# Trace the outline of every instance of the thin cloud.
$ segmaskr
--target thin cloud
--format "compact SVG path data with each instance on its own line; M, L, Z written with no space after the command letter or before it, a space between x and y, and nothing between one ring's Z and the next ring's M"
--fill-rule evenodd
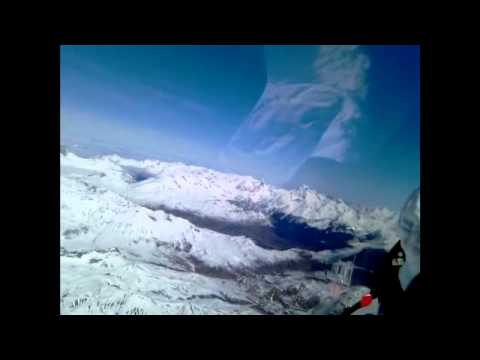
M370 65L369 59L361 50L358 45L324 45L319 47L318 57L315 59L314 67L318 82L333 87L344 94L349 94L364 95L366 88L366 79L367 71Z
M264 132L267 137L271 137L268 129L280 126L285 128L285 133L277 133L277 138L271 139L271 145L263 150L253 150L250 154L261 155L269 155L293 143L294 140L285 141L287 133L292 134L297 129L308 129L317 123L329 123L327 129L323 134L319 134L318 142L307 156L317 156L329 158L338 161L343 161L346 156L350 141L351 133L351 122L361 115L356 100L365 96L367 89L367 71L370 65L369 58L365 55L360 47L352 45L325 45L318 47L318 53L312 65L312 71L314 75L311 82L287 82L276 79L268 79L264 92L254 108L242 125L236 132L229 143L228 148L232 153L244 152L235 144L240 144L245 137L260 137ZM337 114L330 118L321 117L305 122L304 115L316 109L328 109L339 105L340 110Z
M322 83L333 87L341 94L342 102L342 107L340 111L332 121L312 153L311 157L322 157L332 159L339 162L344 161L349 145L351 137L351 121L357 118L361 115L355 100L356 97L363 97L366 95L367 87L366 77L370 62L367 56L360 51L357 46L322 46L319 51L319 55L315 62L315 68L318 81Z
M255 129L260 129L265 127L272 122L285 122L293 124L298 124L305 113L316 108L332 106L336 101L339 95L334 88L322 84L306 83L282 83L268 82L262 96L250 115L247 120L249 126Z
M350 142L350 121L360 116L359 112L356 105L351 98L347 97L343 102L342 109L336 116L322 136L316 147L313 151L311 157L319 157L328 158L340 162L344 161Z

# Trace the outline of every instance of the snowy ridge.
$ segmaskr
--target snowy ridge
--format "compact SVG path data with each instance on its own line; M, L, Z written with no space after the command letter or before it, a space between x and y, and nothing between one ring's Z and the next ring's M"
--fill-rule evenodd
M247 237L233 237L196 227L185 220L165 213L161 210L154 211L131 202L120 195L103 187L94 185L79 179L61 176L61 244L68 250L89 250L119 247L150 261L154 261L157 255L164 256L163 247L169 246L184 252L213 267L235 268L252 266L256 263L267 263L295 258L295 253L266 250L257 246Z
M93 251L78 255L66 255L61 257L62 276L61 281L62 296L61 301L62 313L75 314L118 314L122 315L165 314L258 314L247 304L251 304L246 293L241 291L232 280L224 280L205 277L199 274L175 271L167 268L131 261L114 248L106 251Z
M120 193L134 202L151 208L164 207L172 209L185 210L204 216L222 219L234 222L261 223L268 223L270 213L278 212L298 218L311 226L321 229L338 226L350 229L358 234L377 232L381 234L387 242L395 241L391 237L396 237L394 228L397 221L397 215L387 209L355 209L341 200L332 199L305 186L292 190L276 188L252 177L223 173L205 168L177 163L171 163L149 160L143 161L124 159L116 155L105 156L98 159L81 159L72 154L65 157L65 164L80 164L92 170L102 171L108 175L100 180L104 186ZM135 183L128 173L133 167L150 175L147 179Z
M173 209L241 224L269 224L271 214L279 212L319 228L335 225L347 227L359 234L376 231L388 243L389 236L394 237L395 214L384 210L360 211L347 206L343 201L331 199L305 187L293 191L276 188L251 177L222 173L196 166L150 160L131 160L112 155L95 158L82 158L72 153L65 152L60 155L61 169L61 279L62 313L69 314L212 314L229 313L248 314L271 313L305 313L317 302L319 296L332 297L325 282L321 280L324 272L312 271L307 278L304 272L285 269L282 275L253 275L261 269L280 267L286 264L305 264L306 260L313 259L327 263L343 254L347 256L369 246L369 243L353 242L351 247L337 251L274 250L263 248L246 236L232 236L194 225L189 221L161 209Z

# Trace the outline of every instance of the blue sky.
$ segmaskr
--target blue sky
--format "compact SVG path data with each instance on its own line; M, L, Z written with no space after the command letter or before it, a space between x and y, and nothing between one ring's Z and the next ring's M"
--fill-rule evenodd
M117 152L126 156L172 160L207 166L220 170L255 176L277 185L289 185L302 174L301 181L316 189L366 206L386 206L396 210L412 190L419 185L419 46L188 46L61 46L61 141L89 155Z

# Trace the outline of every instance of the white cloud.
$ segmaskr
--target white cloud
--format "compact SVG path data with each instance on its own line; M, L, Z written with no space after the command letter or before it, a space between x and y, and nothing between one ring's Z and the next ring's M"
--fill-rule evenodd
M312 71L314 75L310 82L294 82L268 79L264 92L254 108L232 139L228 147L235 148L233 144L242 142L242 138L265 133L267 137L271 136L269 129L280 125L285 128L284 132L276 133L277 139L273 139L270 146L263 150L254 150L251 154L260 155L269 155L289 144L293 144L294 138L286 142L287 134L292 134L296 128L309 129L316 123L329 123L327 129L324 134L319 134L318 142L311 153L305 155L324 157L340 161L344 160L349 146L351 134L351 121L360 116L359 108L356 101L366 94L367 85L366 76L370 61L359 46L343 45L323 45L318 47L318 53L312 65ZM319 118L311 120L307 123L302 121L305 114L316 109L328 109L336 105L340 105L340 111L331 118Z
M337 100L339 95L334 88L329 87L322 84L308 83L278 83L268 82L262 96L250 115L248 119L249 126L255 129L260 129L272 122L285 122L293 124L298 124L304 114L310 110L321 107L328 107L334 104Z
M324 45L319 47L318 57L315 61L314 66L316 75L319 82L336 88L342 93L363 94L366 90L366 73L370 65L368 57L360 50L358 46L352 45Z
M332 159L338 162L342 162L344 159L349 146L349 126L351 120L359 116L359 113L355 103L348 97L343 101L342 110L338 113L322 136L316 147L313 151L311 157L322 157Z
M368 57L360 51L357 46L322 46L319 51L319 55L315 62L315 68L318 80L323 84L327 84L337 89L341 95L342 101L342 107L340 111L332 121L311 155L313 157L322 157L331 159L341 162L344 160L350 143L350 122L361 115L355 100L356 96L365 96L367 87L366 78L366 73L370 65Z

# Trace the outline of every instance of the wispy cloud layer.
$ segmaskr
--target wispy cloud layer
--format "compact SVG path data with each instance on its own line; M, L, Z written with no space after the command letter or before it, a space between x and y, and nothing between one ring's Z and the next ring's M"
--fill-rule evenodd
M356 105L350 97L346 97L343 101L341 110L331 122L329 126L322 136L319 142L311 154L312 157L321 157L331 159L341 163L345 158L349 145L351 131L350 122L360 115Z
M342 107L340 111L331 122L329 126L311 155L314 157L323 157L332 159L341 162L344 160L349 144L351 131L349 131L349 126L352 120L359 117L360 113L355 99L358 96L362 97L366 95L367 86L366 79L367 71L370 65L368 57L360 51L357 46L320 46L319 55L315 62L315 67L318 80L322 83L333 87L338 90L342 103Z
M308 150L303 146L304 158L299 161L303 162L309 157L324 157L341 162L345 159L353 131L351 125L352 121L361 115L357 101L366 95L367 87L367 71L371 63L360 46L348 45L323 45L318 47L317 55L311 67L312 77L310 82L300 82L284 81L280 78L268 79L264 92L254 108L232 138L229 145L230 153L257 156L269 156L290 146L298 146L305 145L305 130L310 130ZM318 138L312 143L311 138L313 131ZM320 114L312 117L316 110ZM299 166L298 162L291 166ZM244 147L247 142L250 147Z
M293 125L298 125L301 120L303 115L310 110L320 107L327 107L331 106L336 102L339 95L336 90L323 84L307 83L294 83L268 82L261 98L247 119L249 128L257 129L261 129L267 126L272 122L280 122L289 123Z
M357 45L324 45L319 47L318 56L315 61L314 66L318 82L336 89L343 94L357 95L364 94L366 90L366 77L370 62L368 58Z

